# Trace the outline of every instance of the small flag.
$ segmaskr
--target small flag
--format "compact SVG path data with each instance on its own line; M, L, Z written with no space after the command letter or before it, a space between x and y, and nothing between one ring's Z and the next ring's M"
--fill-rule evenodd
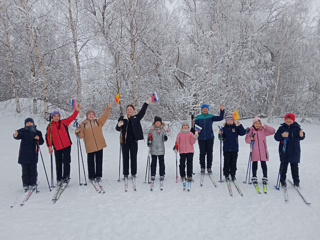
M232 117L234 121L238 120L240 117L237 111L235 109L232 116Z
M155 91L152 96L152 102L157 102L158 101L158 97Z
M120 94L118 93L115 98L117 104L119 104L120 96Z
M201 132L202 128L203 127L197 126L199 125L195 124L195 129L199 134Z
M73 99L71 99L72 109L75 110L75 100Z

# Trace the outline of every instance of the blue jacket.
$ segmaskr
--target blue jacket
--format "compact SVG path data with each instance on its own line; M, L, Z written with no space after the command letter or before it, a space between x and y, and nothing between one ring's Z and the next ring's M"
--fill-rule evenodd
M22 128L18 130L18 136L14 139L21 140L19 152L18 162L19 164L36 163L38 162L38 153L39 151L37 142L38 142L34 137L37 135L39 136L39 146L40 145L44 144L44 140L41 132L37 130L33 131L30 131L24 128Z
M277 131L274 136L275 140L280 142L279 145L279 149L280 161L284 161L292 163L299 163L300 161L301 150L300 147L300 141L304 139L305 137L305 132L301 138L299 134L301 129L299 124L295 122L289 126L285 123L281 124L281 125ZM289 136L287 142L285 150L283 153L284 138L282 137L282 133L287 131L288 133L289 131Z
M226 124L222 129L223 149L224 152L238 152L239 150L238 135L242 136L246 134L246 131L242 125L236 126L235 124L230 125Z
M220 115L218 116L214 116L211 114L205 114L201 113L201 114L196 116L195 123L195 124L199 125L202 129L200 133L199 134L198 140L201 140L214 139L213 128L212 130L212 125L214 121L219 121L223 120L224 116L224 111L220 110Z

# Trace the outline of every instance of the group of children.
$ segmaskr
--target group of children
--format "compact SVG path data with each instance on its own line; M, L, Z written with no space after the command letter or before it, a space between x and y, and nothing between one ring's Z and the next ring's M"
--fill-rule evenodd
M245 142L252 145L252 182L257 183L257 175L258 161L260 161L263 174L262 181L266 184L268 180L267 167L266 163L269 159L266 137L275 134L274 139L279 142L279 152L281 164L279 172L281 185L286 187L286 176L288 164L290 163L294 185L298 187L300 182L298 165L300 161L300 140L305 139L305 133L295 121L295 114L289 113L285 115L285 121L275 133L275 129L262 123L259 117L254 118L252 126L246 130L239 121L235 122L231 116L227 116L225 124L219 131L219 137L223 142L223 149L224 161L223 174L227 180L236 180L236 175L239 146L238 136L245 136ZM179 172L183 182L192 181L194 145L198 139L200 155L201 174L207 169L208 174L212 174L212 157L214 138L212 127L213 122L224 120L224 108L220 104L220 116L209 114L209 106L205 103L201 108L201 114L196 116L195 123L202 131L194 131L194 127L186 121L182 121L182 127L176 138L175 151L179 152L180 158ZM70 178L71 146L72 142L69 135L68 127L78 114L81 107L78 103L74 112L68 119L62 119L58 111L51 112L50 121L47 127L45 139L51 156L55 151L56 173L57 185L67 184ZM107 146L102 132L102 128L108 118L113 103L109 103L101 117L97 119L94 109L89 109L86 113L86 118L75 131L76 136L84 140L87 155L89 181L102 181L103 149ZM134 114L134 105L127 105L127 114L119 118L116 129L122 133L123 173L126 180L129 174L129 163L131 157L131 173L134 178L137 172L137 154L138 148L137 141L143 139L143 132L140 122L144 115L148 106L152 102L149 97L138 114ZM44 140L40 131L36 129L33 119L27 117L24 127L16 131L13 135L15 139L21 140L18 163L22 165L22 181L24 189L34 188L37 183L37 168L39 145L43 144ZM152 159L151 166L151 179L155 180L157 163L159 159L159 165L160 181L165 178L165 147L164 142L168 139L167 134L169 130L160 117L156 116L148 134L148 145ZM207 166L205 160L207 158Z

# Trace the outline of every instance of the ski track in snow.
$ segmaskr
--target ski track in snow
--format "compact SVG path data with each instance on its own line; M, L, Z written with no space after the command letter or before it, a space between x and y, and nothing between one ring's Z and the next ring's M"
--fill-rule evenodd
M320 126L307 123L301 125L306 133L306 139L301 142L302 153L300 166L301 190L307 200L311 202L311 206L307 206L292 187L288 184L289 201L285 204L283 192L274 189L279 168L278 145L272 136L267 138L270 157L268 164L269 181L267 194L258 195L252 185L244 184L249 153L249 145L245 143L244 137L239 137L240 147L237 168L237 182L244 195L240 196L232 184L233 197L230 197L225 182L219 184L219 141L215 140L213 170L218 187L214 187L208 176L204 177L204 185L200 188L200 170L198 162L198 145L195 143L194 168L194 181L190 192L183 191L181 182L175 184L175 155L172 149L177 134L171 132L166 147L165 161L166 165L166 178L164 182L164 190L160 191L159 175L157 175L153 192L150 191L150 186L144 183L145 171L148 150L145 141L139 141L137 191L133 191L130 178L128 192L124 193L124 181L118 182L119 133L114 130L115 122L108 120L103 132L108 146L104 151L104 175L102 184L105 189L105 194L97 194L92 185L78 186L77 146L73 128L70 124L69 132L73 142L72 149L71 182L56 204L51 203L54 190L49 192L40 156L38 165L39 181L38 193L34 193L24 207L17 205L13 208L9 208L21 192L21 168L17 162L18 151L20 142L13 139L13 131L22 127L25 117L32 116L26 109L24 114L16 114L2 103L0 109L8 114L0 116L1 134L0 144L2 159L0 182L2 193L0 197L0 239L17 239L32 240L43 239L54 240L69 239L73 240L123 239L224 239L269 240L273 239L308 240L318 239L320 234L319 223L320 209L319 202L319 172ZM50 180L50 159L46 145L41 145L42 152ZM35 116L35 123L44 135L47 122ZM258 172L259 186L262 190L262 171L259 163ZM251 126L251 120L241 121L245 127ZM85 164L87 173L85 148L81 141ZM278 120L271 124L276 130L279 125ZM215 136L217 136L218 124L214 123ZM291 180L290 166L287 175Z

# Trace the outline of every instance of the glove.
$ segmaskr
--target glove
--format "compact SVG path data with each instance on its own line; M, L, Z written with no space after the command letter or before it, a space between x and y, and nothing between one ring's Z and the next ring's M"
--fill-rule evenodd
M151 147L152 143L152 141L148 140L147 142L147 146L150 147Z
M249 133L250 132L250 128L248 127L245 129L246 133Z
M124 126L122 125L124 124L123 121L119 121L118 123L118 127Z
M147 104L150 104L152 102L152 98L150 96L146 101Z
M194 137L195 138L197 139L199 135L199 133L197 132L195 132Z

